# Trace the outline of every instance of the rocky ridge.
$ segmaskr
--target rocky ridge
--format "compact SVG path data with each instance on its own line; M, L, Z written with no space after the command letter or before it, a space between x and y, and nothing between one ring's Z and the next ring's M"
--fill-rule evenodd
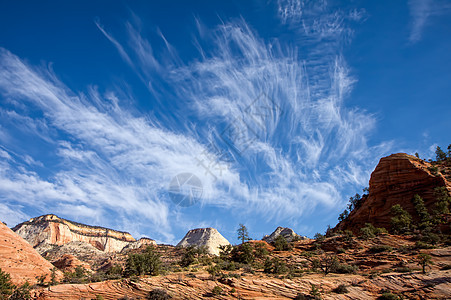
M87 243L100 250L106 252L120 252L126 247L133 248L137 248L144 244L156 244L155 241L146 238L136 241L129 233L96 226L90 226L59 218L58 216L50 214L30 219L30 220L17 225L12 229L18 234L32 245L43 253L44 251L49 249L48 245L56 245L60 246L71 242L78 241Z
M189 231L185 236L177 245L177 247L181 247L196 246L205 247L209 254L218 255L220 254L219 246L224 245L230 245L230 242L221 235L216 229L212 228L200 228L194 229Z
M306 239L306 237L301 236L295 233L291 228L281 227L279 226L274 232L269 235L265 235L262 240L271 243L275 241L277 237L281 235L289 242L296 240Z

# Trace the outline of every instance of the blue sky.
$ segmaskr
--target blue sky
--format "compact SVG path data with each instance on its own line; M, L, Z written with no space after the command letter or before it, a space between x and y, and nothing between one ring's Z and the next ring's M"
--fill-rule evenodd
M300 234L310 236L325 230L328 224L334 226L349 197L368 185L369 176L380 158L395 152L419 153L424 158L432 158L435 145L448 146L451 116L451 6L448 1L430 0L390 1L279 1L154 1L109 2L61 1L2 1L0 9L0 217L11 226L37 215L52 213L75 221L129 231L136 237L147 236L160 242L176 244L191 228L214 227L235 244L238 223L246 224L252 238L260 238L280 225L290 227ZM180 174L190 174L199 180L202 193L191 206L176 205L169 190L172 180ZM193 191L185 185L182 193Z

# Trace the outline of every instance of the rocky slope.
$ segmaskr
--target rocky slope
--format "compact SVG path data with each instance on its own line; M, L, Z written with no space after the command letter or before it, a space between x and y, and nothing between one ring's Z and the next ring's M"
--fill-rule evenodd
M230 245L229 241L222 236L216 229L212 228L201 228L195 229L189 231L185 236L177 245L177 247L200 246L205 246L208 253L215 255L219 255L220 249L219 251L219 246L224 245Z
M297 234L290 228L281 227L279 226L274 232L269 235L265 235L262 240L267 242L269 243L274 242L276 238L280 235L281 235L289 242L300 239L305 239L306 237L301 236Z
M390 210L393 205L399 204L416 219L416 213L412 200L415 194L420 195L423 199L428 210L431 211L436 200L434 193L435 187L446 187L449 192L451 192L451 183L443 173L447 172L444 167L439 169L443 172L434 172L434 165L425 161L410 155L402 153L398 153L382 158L372 174L369 183L369 194L364 200L360 208L353 210L347 219L341 222L337 225L336 229L343 230L348 229L356 232L367 223L377 224L378 227L384 227L390 230L390 221L391 217Z
M292 243L293 248L288 251L270 251L269 256L287 264L291 270L279 275L265 273L262 266L253 266L251 271L244 269L229 271L222 270L222 275L214 277L205 270L210 266L203 267L199 264L188 270L162 276L142 277L133 280L125 279L86 284L70 284L35 289L34 294L44 299L93 299L97 296L102 296L106 299L119 299L126 296L132 299L143 299L152 289L163 289L176 299L293 299L300 293L308 300L313 284L317 287L322 299L375 299L387 290L400 295L407 299L448 299L451 288L451 271L448 266L451 256L451 247L420 251L429 253L434 263L426 274L422 274L417 262L418 250L414 250L414 242L403 236L383 235L368 241L353 238L350 240L342 235L326 238L319 246L325 253L317 252L316 240L300 240ZM310 266L312 260L334 254L340 262L359 267L355 274L343 274L331 273L326 276L319 272L312 272ZM376 253L371 249L382 244L393 249ZM347 290L343 295L333 291L340 285L345 285ZM221 289L220 294L215 295L211 292L218 285ZM347 248L346 254L336 252L339 248Z
M133 248L139 247L143 244L156 244L153 240L147 239L142 239L137 241L128 233L95 226L90 226L63 219L55 215L46 215L35 218L33 218L26 222L19 224L12 229L27 241L34 247L40 247L37 249L44 249L49 250L41 245L63 245L67 243L76 241L85 242L104 252L119 252L126 247Z
M12 282L15 284L22 284L27 281L32 284L37 282L36 276L45 276L49 282L51 271L54 267L51 263L41 257L37 251L30 246L27 242L1 222L0 223L0 268L11 275ZM59 270L56 274L59 277L63 276Z

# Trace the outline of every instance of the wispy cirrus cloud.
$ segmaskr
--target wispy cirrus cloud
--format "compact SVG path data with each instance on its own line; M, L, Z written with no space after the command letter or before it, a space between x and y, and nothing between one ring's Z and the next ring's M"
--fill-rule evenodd
M88 94L75 95L69 90L48 71L33 68L5 49L0 49L0 90L5 97L27 105L37 107L52 130L57 131L64 136L65 140L53 140L57 147L52 150L60 162L59 170L47 178L42 178L38 173L27 169L26 159L20 158L14 159L7 151L2 150L3 165L0 174L0 197L6 201L12 200L45 213L50 206L54 212L106 222L109 210L119 212L127 218L141 216L144 225L150 221L168 234L163 238L173 243L169 221L169 203L160 197L166 190L171 177L187 169L202 176L203 172L192 157L192 153L201 153L205 148L194 139L167 131L142 116L135 116L99 94L95 89L90 89ZM31 124L16 129L29 132L33 122L41 123L40 119L29 118L25 116L21 118ZM203 181L206 194L212 194L213 182L207 178ZM237 178L229 171L225 170L223 180ZM43 139L53 138L48 136Z
M409 0L408 2L411 18L411 29L409 37L409 41L412 43L415 43L421 40L424 30L431 22L431 18L434 18L440 15L447 14L451 13L451 6L448 2L444 1L434 0Z
M0 49L0 91L9 107L0 111L9 118L8 125L19 119L24 125L15 129L33 134L46 142L54 160L51 174L41 174L21 156L11 155L6 138L1 141L6 145L0 153L0 197L9 208L17 204L44 212L52 204L54 211L106 224L129 230L132 223L135 233L148 232L161 241L174 243L174 227L219 222L214 220L195 220L179 210L173 210L167 195L167 187L172 177L183 172L191 172L200 178L204 188L201 206L219 208L231 215L239 214L277 221L297 218L318 208L335 209L343 204L347 191L365 185L376 158L386 153L391 146L389 142L371 146L368 139L377 121L370 113L345 105L356 81L341 51L352 39L351 23L364 19L364 10L334 11L324 2L279 1L277 11L281 24L293 30L296 38L288 42L277 39L265 40L242 18L229 20L210 30L196 20L198 31L192 44L200 52L194 59L181 60L176 50L160 31L156 35L162 47L155 49L154 37L145 36L134 23L125 22L127 37L119 39L96 20L96 26L117 50L120 56L136 73L160 105L154 117L129 110L124 103L135 99L123 99L122 93L113 89L102 93L92 87L85 92L72 92L51 71L31 66L5 49ZM250 141L245 148L235 140L231 143L225 141L225 133L232 128L239 131L240 139ZM199 159L212 158L205 164L225 166L213 176ZM25 107L34 107L31 113Z
M265 41L242 19L231 20L207 32L200 22L196 20L199 32L194 44L200 56L193 61L181 62L172 48L158 49L161 54L157 59L151 42L129 23L125 24L129 31L128 41L122 44L131 57L139 57L133 68L145 67L138 73L149 81L165 82L159 88L150 90L157 94L171 94L172 99L185 101L183 111L171 112L179 116L187 112L195 115L204 123L196 129L199 136L207 136L236 159L236 152L220 143L224 128L231 124L242 124L243 134L250 141L257 131L258 138L238 157L234 166L240 172L241 184L246 183L246 189L239 188L234 191L249 204L250 210L257 210L267 218L291 217L312 210L318 205L333 207L341 200L341 192L346 184L361 185L375 163L369 157L376 157L388 151L390 143L372 147L367 144L368 137L375 126L375 118L366 112L346 107L343 101L349 94L356 79L352 77L341 51L344 46L349 43L353 33L349 23L363 21L365 14L364 10L332 11L326 2L279 1L278 13L282 22L298 33L297 42L292 44L281 44L279 40ZM283 112L283 116L266 117L263 132L253 121L248 108L262 94L268 96ZM165 58L165 64L145 64ZM164 86L177 86L176 91L166 91Z

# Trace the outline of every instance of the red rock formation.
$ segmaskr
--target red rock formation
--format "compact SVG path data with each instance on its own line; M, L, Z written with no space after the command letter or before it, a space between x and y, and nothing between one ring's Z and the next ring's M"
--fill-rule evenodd
M83 267L86 270L91 271L91 268L89 264L83 262L78 259L73 255L68 254L64 254L62 257L52 262L52 264L60 270L64 272L74 272L75 268L79 266Z
M15 233L0 221L0 268L11 275L12 282L19 285L24 283L27 281L31 284L37 283L36 276L47 276L46 280L49 282L51 271L54 267L52 264L39 255L37 251L31 247L29 243ZM57 272L57 277L63 277L60 271Z
M451 183L440 173L433 174L428 168L432 168L431 164L408 154L398 153L382 158L376 168L371 175L369 183L369 195L363 202L360 208L353 210L347 219L337 225L336 229L343 230L348 229L356 232L367 223L371 223L378 227L384 227L390 230L390 221L391 217L390 210L393 205L399 204L416 219L417 215L412 200L415 194L420 195L423 199L427 208L431 211L436 200L434 194L435 187L446 187L451 193Z

